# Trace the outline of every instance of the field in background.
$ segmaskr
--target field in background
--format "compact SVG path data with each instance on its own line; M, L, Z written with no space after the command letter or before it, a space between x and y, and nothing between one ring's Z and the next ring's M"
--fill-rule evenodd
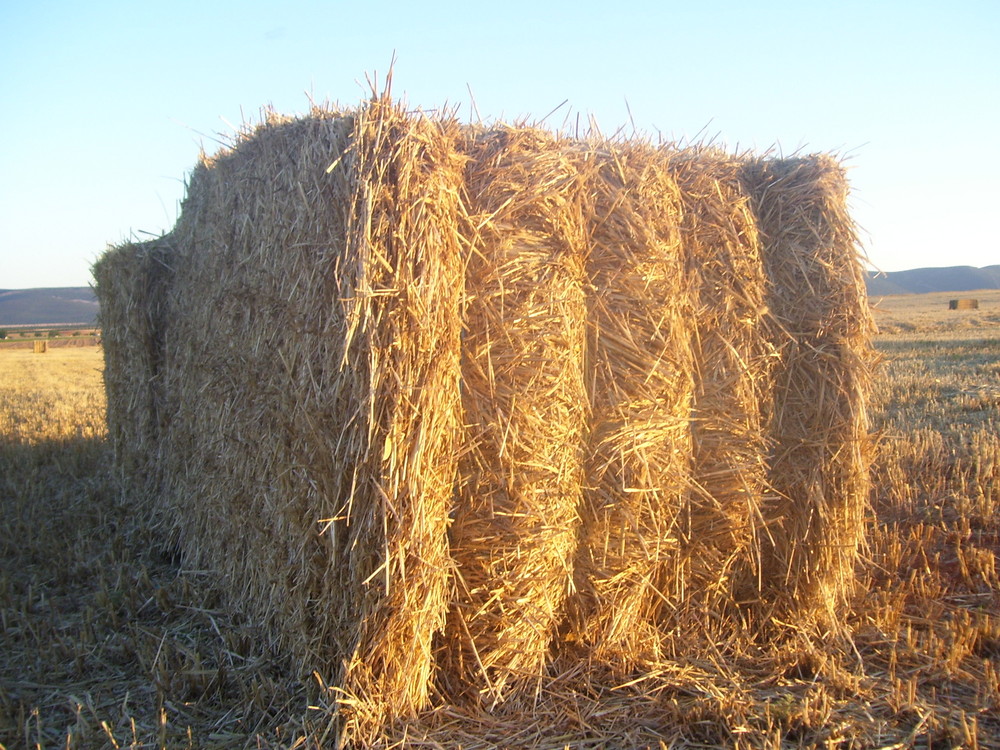
M1000 336L1000 290L980 290L965 292L944 292L915 295L899 295L870 298L879 324L880 331L885 337L912 336L916 337L959 335L972 332L990 337ZM980 306L978 310L949 310L950 299L978 299Z
M641 681L611 694L580 694L550 717L551 734L503 738L500 722L438 711L407 738L420 746L514 744L525 747L691 746L1000 747L1000 438L1000 291L884 298L877 307L883 360L871 416L882 446L874 470L871 525L847 638L795 631L775 652L762 654L743 672L724 662L677 665L648 692ZM254 625L226 612L208 574L183 569L153 528L115 492L105 446L99 348L0 352L0 613L4 635L0 652L0 742L7 747L308 747L331 743L326 707L333 700L318 679L291 674L271 658ZM948 311L948 298L979 297L979 311Z
M0 350L9 349L23 349L32 350L36 340L45 340L49 347L94 347L100 344L100 330L94 327L26 326L6 326L0 327Z

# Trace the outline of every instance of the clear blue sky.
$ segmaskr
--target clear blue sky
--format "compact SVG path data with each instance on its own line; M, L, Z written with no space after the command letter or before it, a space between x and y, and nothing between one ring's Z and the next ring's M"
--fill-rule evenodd
M1000 263L1000 146L1000 3L995 0L864 2L647 2L358 2L188 2L78 2L3 0L0 14L0 289L90 284L90 265L106 246L142 232L160 233L174 225L186 177L202 148L213 152L218 138L268 104L287 114L308 110L308 95L352 107L366 95L365 73L384 74L395 51L394 93L427 110L451 103L468 119L471 90L483 120L540 118L568 99L549 122L593 116L605 132L625 126L679 140L707 135L732 148L832 151L849 156L854 206L872 264L883 269Z

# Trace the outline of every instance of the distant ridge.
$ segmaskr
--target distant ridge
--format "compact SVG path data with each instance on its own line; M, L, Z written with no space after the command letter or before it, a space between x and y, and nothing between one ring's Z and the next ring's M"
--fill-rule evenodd
M63 287L61 288L44 288L21 290L0 290L0 326L76 324L92 325L96 322L99 306L93 290L89 287Z
M0 290L0 326L75 324L91 325L96 322L99 306L92 287L61 287L20 290ZM870 271L865 279L869 296L884 296L936 292L962 292L983 289L1000 289L1000 264L981 268L961 266L933 268L922 268L886 273Z
M969 266L959 266L932 268L921 268L887 273L869 272L867 280L867 291L870 296L885 296L903 294L914 294L936 292L963 292L984 289L1000 289L1000 265L992 265L982 268L976 268Z

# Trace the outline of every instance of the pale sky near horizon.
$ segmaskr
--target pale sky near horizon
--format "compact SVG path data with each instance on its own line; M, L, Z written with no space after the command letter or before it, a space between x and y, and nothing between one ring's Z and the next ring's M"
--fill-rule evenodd
M994 228L1000 212L1000 1L982 0L809 3L801 0L618 3L508 0L504 3L436 2L214 2L80 2L1 0L0 16L0 289L89 285L90 266L109 243L168 232L176 220L185 180L202 148L213 153L244 119L255 120L264 105L289 114L308 111L310 98L353 107L368 94L365 74L384 75L395 53L393 93L425 111L451 104L468 121L474 104L482 120L540 119L566 101L545 123L552 127L593 117L605 133L621 128L673 140L710 139L733 150L831 151L846 157L852 186L851 204L871 263L882 270L1000 263L1000 241Z

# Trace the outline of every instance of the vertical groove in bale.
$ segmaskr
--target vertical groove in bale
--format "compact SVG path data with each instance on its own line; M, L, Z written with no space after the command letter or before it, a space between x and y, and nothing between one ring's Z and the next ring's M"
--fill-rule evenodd
M115 466L124 489L134 500L145 506L145 501L154 500L159 487L160 475L160 440L167 415L163 407L163 351L168 317L165 310L166 291L170 283L169 248L167 238L145 243L127 243L108 251L95 265L93 270L100 307L100 323L105 361L104 378L107 400L107 419Z
M432 638L444 626L451 569L446 526L456 477L461 414L460 379L461 302L463 265L458 222L464 160L456 148L457 124L408 115L385 99L377 99L359 113L353 155L357 191L347 251L348 262L356 264L356 297L348 302L348 352L358 359L343 362L367 380L352 431L365 439L357 444L353 494L341 514L345 517L346 611L356 631L344 678L344 689L364 703L348 712L348 731L359 737L374 736L386 718L409 717L425 705L433 678Z
M467 182L472 238L468 253L462 368L466 441L460 466L460 481L450 538L457 569L456 598L448 621L448 678L477 687L494 701L539 681L571 580L581 486L581 446L587 412L582 372L585 334L581 181L577 161L562 143L539 131L525 128L503 128L470 137Z
M744 176L764 240L764 261L769 284L768 303L772 316L772 343L779 356L775 377L775 399L767 428L773 443L769 480L778 496L767 514L774 522L763 559L764 600L774 600L779 616L814 614L835 623L835 612L851 588L868 489L869 440L865 407L870 386L870 342L873 331L853 224L846 210L847 185L843 169L831 156L748 161Z
M592 413L577 578L578 594L570 610L576 637L594 649L595 656L624 668L660 655L659 619L679 602L664 598L659 581L671 575L679 550L679 520L688 492L690 453L689 415L691 395L690 319L685 308L685 283L680 231L677 225L681 197L655 150L643 145L607 144L596 149L596 171L588 186L592 194L590 221L591 243L587 264L589 286L587 383Z
M741 160L714 150L694 148L668 154L669 170L679 186L681 197L680 227L683 238L692 338L694 389L691 417L692 447L692 489L678 525L683 550L673 580L665 583L667 596L684 602L682 617L693 617L704 632L737 627L731 620L737 600L747 595L759 564L759 537L767 481L765 458L767 450L760 409L768 389L770 356L764 325L766 285L756 221L739 179Z

